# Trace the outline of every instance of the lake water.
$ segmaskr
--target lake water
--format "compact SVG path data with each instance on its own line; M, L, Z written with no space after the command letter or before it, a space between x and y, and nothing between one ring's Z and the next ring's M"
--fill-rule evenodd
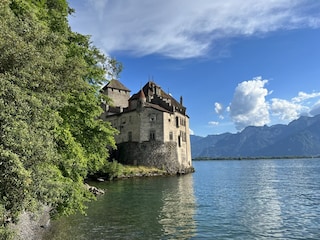
M106 194L98 198L98 200L89 204L87 216L76 215L53 222L52 232L45 239L90 239L94 240L107 239L247 239L320 239L320 159L288 159L284 160L251 160L197 161L193 163L196 173L183 176L128 179L114 182L100 183L95 185L106 190Z

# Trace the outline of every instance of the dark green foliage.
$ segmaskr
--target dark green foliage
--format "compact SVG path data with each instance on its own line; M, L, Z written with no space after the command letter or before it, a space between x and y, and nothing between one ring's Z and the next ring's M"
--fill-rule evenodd
M123 174L124 168L124 166L116 161L114 160L111 162L109 162L106 164L104 166L101 170L101 175L103 176L107 176L109 180L113 180L112 179L117 177Z
M5 228L5 227L0 225L0 240L14 240L14 232L13 232L9 229ZM0 213L1 215L1 210Z
M101 113L100 98L98 89L105 76L105 58L95 47L91 45L89 37L72 32L67 24L67 14L71 11L68 7L66 0L0 0L0 166L0 226L4 225L6 221L15 221L21 211L27 210L31 211L40 204L45 204L51 206L53 215L70 214L77 210L84 211L85 203L94 197L83 187L83 181L87 174L97 171L105 165L108 155L107 147L115 147L115 142L113 137L116 132L109 124L98 119Z

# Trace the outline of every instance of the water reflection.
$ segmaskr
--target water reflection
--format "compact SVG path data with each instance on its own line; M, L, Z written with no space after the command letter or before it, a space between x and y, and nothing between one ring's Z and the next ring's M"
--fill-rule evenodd
M193 174L180 177L168 177L136 179L100 184L99 187L108 189L106 194L90 205L87 216L77 215L54 222L54 230L50 237L44 239L96 239L214 239L320 239L320 159L304 160L296 160L205 161L193 163L197 171Z
M188 239L195 231L195 225L193 219L195 208L192 180L192 175L177 177L164 177L154 178L132 179L110 183L101 184L97 186L108 189L106 194L90 205L87 212L87 216L77 215L61 219L53 224L53 230L46 239L131 239Z
M264 237L271 236L277 238L283 238L282 230L283 222L281 209L280 198L277 187L277 174L274 162L270 161L261 162L260 166L252 169L252 172L248 173L246 177L256 179L252 182L249 182L250 186L250 192L243 204L241 211L244 216L240 218L243 224L252 235L260 239Z
M177 186L173 188L164 189L162 198L163 202L163 206L159 215L159 222L162 226L163 231L165 236L173 237L176 239L188 239L195 235L196 230L196 226L193 218L195 213L195 200L193 186L193 179L191 174L184 176L179 178L177 182Z

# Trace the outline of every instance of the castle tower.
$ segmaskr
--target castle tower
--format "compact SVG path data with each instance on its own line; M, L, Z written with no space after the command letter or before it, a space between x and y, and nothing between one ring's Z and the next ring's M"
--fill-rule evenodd
M139 93L139 96L138 103L137 107L141 109L143 107L146 105L146 97L142 89L141 89Z
M102 88L102 93L106 95L111 99L112 99L112 103L110 104L112 107L116 107L121 108L123 109L128 107L128 100L130 97L130 93L131 91L122 84L119 80L113 79L106 85Z

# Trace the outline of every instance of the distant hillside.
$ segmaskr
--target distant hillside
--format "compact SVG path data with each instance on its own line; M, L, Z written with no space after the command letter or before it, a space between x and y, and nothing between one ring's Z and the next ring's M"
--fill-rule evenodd
M298 119L293 121L287 125L280 124L271 126L255 127L251 126L236 134L226 133L218 135L208 135L207 137L191 136L192 156L193 158L200 157L253 157L292 156L311 156L320 155L320 115L313 117L301 117Z

